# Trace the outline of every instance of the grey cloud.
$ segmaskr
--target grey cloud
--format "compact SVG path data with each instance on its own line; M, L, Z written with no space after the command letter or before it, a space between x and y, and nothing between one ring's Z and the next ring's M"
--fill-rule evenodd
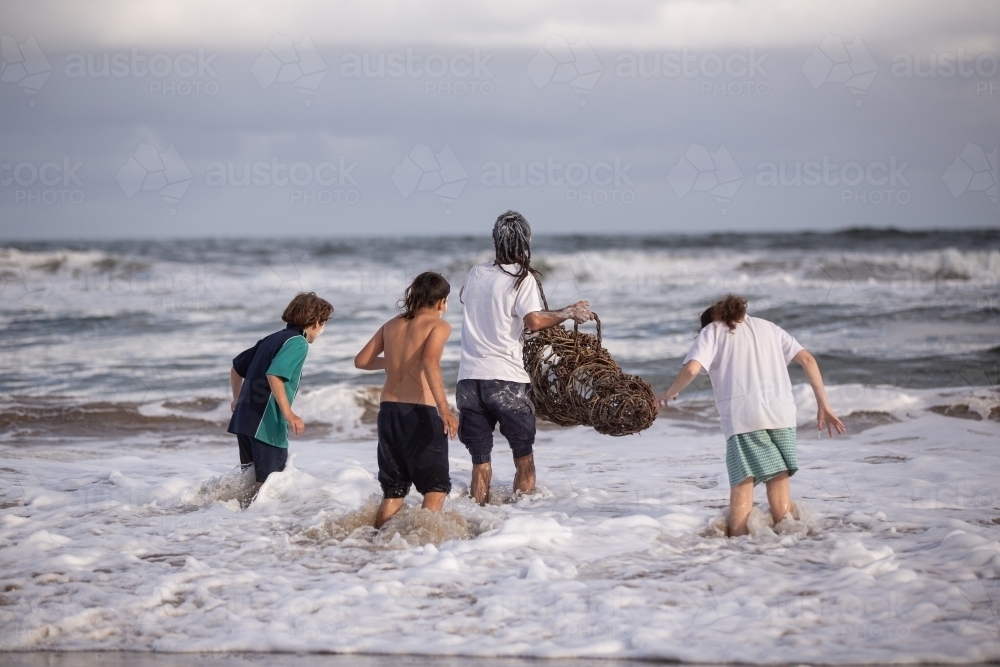
M779 34L752 46L608 45L618 39L614 30L641 17L677 16L678 5L632 5L616 23L600 9L576 10L590 31L558 33L523 6L511 10L509 45L491 43L499 27L490 32L484 14L468 18L467 31L494 34L479 45L429 42L419 31L426 17L413 21L413 40L337 39L345 34L308 20L296 5L295 35L273 32L254 44L234 46L222 37L204 45L156 46L163 35L131 46L103 46L122 32L93 17L88 21L109 33L82 47L69 19L43 20L20 4L2 30L19 45L34 37L52 68L36 95L9 79L0 84L4 127L0 128L0 236L4 238L211 235L473 234L504 208L521 208L541 233L830 229L857 225L904 227L995 226L1000 217L984 178L996 182L996 112L1000 101L997 49L984 35L998 20L977 4L957 12L930 3L913 5L899 39L889 37L891 18L882 11L843 7L837 20L824 22L834 5L820 4L808 33L791 45ZM968 144L995 163L976 177L976 187L945 180L945 173ZM191 175L165 198L163 188L171 184L153 159L140 170L136 153L166 155L171 146ZM447 146L467 176L460 188L453 158L428 158L405 179L393 177L419 144L418 156L443 154ZM837 30L852 13L868 31ZM375 18L354 17L363 37ZM211 27L213 16L190 30L197 35ZM928 33L937 18L945 40ZM720 13L721 31L733 18ZM525 46L523 35L540 36Z

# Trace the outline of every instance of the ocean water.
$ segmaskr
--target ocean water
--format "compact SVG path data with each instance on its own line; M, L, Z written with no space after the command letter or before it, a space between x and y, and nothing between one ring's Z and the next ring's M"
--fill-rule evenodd
M539 492L526 498L510 495L513 466L497 434L494 504L480 508L466 498L471 462L457 440L450 453L454 490L440 516L409 506L379 532L370 527L378 497L373 424L381 375L354 370L353 356L394 309L412 275L429 268L443 273L454 286L448 317L455 329L442 366L453 393L462 316L458 292L470 265L491 258L489 238L17 243L0 248L0 650L323 651L500 656L656 658L709 662L974 662L1000 659L1000 387L1000 231L920 232L852 230L834 234L538 238L533 253L552 307L587 298L603 319L605 345L623 367L665 390L697 332L699 312L727 291L747 296L750 313L779 323L818 357L833 407L851 429L843 439L816 438L813 397L800 372L791 368L799 412L799 471L791 480L798 518L770 526L762 491L749 538L722 538L728 492L722 439L707 379L698 381L648 431L624 439L542 425L536 450ZM269 479L257 503L241 509L250 480L236 473L237 447L226 433L229 359L279 326L282 307L299 290L316 290L337 308L326 332L311 348L295 409L308 423L304 437L292 440L290 469Z

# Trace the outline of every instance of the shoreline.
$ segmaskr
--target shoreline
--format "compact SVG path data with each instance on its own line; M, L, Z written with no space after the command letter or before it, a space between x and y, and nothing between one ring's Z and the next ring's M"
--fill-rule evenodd
M691 665L702 667L742 667L750 663L689 662L665 659L579 657L571 658L527 657L497 657L470 655L304 652L177 652L80 650L46 651L0 651L0 659L6 667L177 667L181 665L196 665L200 667L256 667L280 659L281 664L293 667L441 667L467 667L472 662L481 667L564 667L582 665L598 667L639 667L658 664ZM816 662L802 663L796 662L752 663L768 667L878 667L908 665L924 667L993 667L997 662L950 663L901 661L860 663Z

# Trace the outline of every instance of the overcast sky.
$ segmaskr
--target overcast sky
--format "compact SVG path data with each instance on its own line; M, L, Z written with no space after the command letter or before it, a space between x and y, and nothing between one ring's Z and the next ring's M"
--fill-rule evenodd
M3 74L0 86L0 237L7 239L207 236L479 234L506 208L520 209L540 233L827 230L856 226L922 229L1000 226L996 181L1000 110L1000 7L994 2L436 2L102 2L1 0Z

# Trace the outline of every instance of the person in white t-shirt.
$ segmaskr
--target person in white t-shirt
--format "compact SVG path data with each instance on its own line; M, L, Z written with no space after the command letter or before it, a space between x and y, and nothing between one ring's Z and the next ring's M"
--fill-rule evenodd
M470 494L480 504L488 503L494 428L498 426L511 447L515 464L514 491L528 494L535 490L533 447L536 429L529 377L523 366L522 334L525 329L536 331L555 326L570 318L579 324L594 318L587 301L581 301L556 311L545 311L536 279L537 272L530 266L531 227L522 215L509 210L497 218L493 231L496 259L472 267L460 295L464 307L460 363L455 399L460 413L458 436L471 454L473 466Z
M785 331L773 323L746 315L746 300L736 295L728 295L702 313L700 334L685 358L683 367L672 385L657 401L664 408L700 373L709 375L727 444L726 462L731 490L728 529L732 537L748 534L747 523L753 503L753 491L756 484L765 483L771 512L776 525L792 510L788 479L798 468L796 449L796 410L787 365L793 360L802 367L814 393L818 407L817 426L820 432L826 427L832 438L834 430L841 434L847 430L829 407L819 367L813 356Z

